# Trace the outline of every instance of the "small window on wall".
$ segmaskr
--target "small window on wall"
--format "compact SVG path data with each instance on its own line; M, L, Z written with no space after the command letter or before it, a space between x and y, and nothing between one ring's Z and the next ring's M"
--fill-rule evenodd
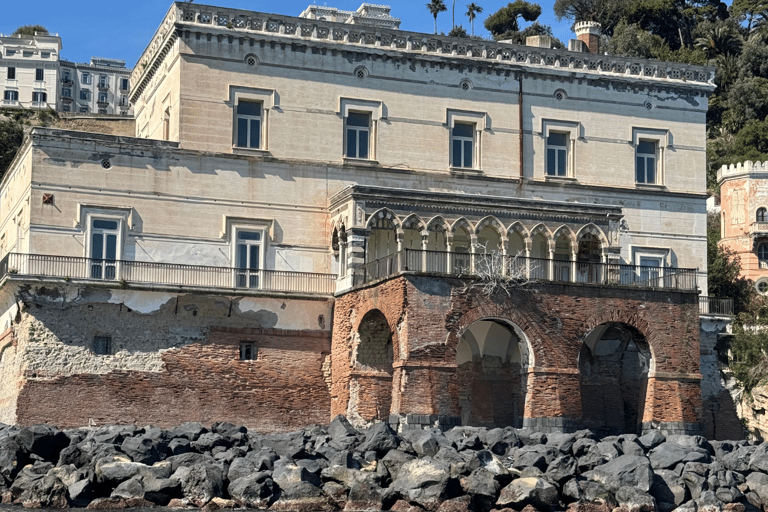
M759 278L755 283L755 287L758 292L762 295L764 295L768 294L768 278Z
M7 70L7 79L12 80L16 78L16 68L14 67L8 67Z
M451 166L457 168L474 168L474 144L475 124L456 122L451 130Z
M260 274L262 251L263 237L261 231L250 231L238 229L236 237L236 287L245 288L260 288L259 280Z
M111 336L95 336L93 340L93 350L94 354L99 355L111 355Z
M757 210L756 215L756 222L768 222L768 211L766 208L762 207Z
M261 148L262 105L261 102L240 100L237 104L236 110L237 114L236 127L236 143L237 147L257 149Z
M40 68L37 68L35 71L35 80L38 81L43 81L44 79L44 70Z
M240 360L256 360L256 354L257 350L255 345L252 343L241 342L240 347Z
M548 176L567 176L568 133L552 132L551 131L546 141L546 167Z

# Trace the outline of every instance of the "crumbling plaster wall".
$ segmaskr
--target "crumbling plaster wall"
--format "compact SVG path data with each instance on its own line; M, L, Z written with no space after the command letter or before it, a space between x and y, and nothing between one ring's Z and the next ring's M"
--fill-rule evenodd
M270 297L235 297L96 288L65 285L43 287L21 286L15 291L20 306L11 330L17 343L4 352L0 365L6 370L0 383L0 418L10 423L28 424L44 422L67 428L92 423L126 423L168 425L189 421L233 421L264 430L283 430L327 421L330 407L327 360L330 352L331 299L288 300ZM93 336L110 336L111 354L99 356L93 352ZM240 361L240 342L254 344L254 360Z

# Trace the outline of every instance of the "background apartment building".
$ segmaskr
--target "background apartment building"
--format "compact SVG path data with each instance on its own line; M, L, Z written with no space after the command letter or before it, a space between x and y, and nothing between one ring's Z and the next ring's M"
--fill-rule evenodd
M60 53L62 46L61 38L57 35L45 34L37 34L33 36L10 36L0 35L0 88L2 88L2 107L56 109L58 100L57 87Z
M90 63L74 63L62 60L60 64L60 84L58 91L60 95L59 110L64 112L132 115L132 109L128 96L130 90L129 77L132 70L125 67L125 61L120 60L92 57Z

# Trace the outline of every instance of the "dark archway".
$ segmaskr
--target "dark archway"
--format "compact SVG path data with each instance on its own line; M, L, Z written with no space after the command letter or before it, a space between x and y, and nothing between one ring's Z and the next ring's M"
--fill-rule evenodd
M523 414L526 394L529 351L520 331L507 323L496 319L482 319L471 324L463 333L458 343L456 353L458 394L462 424L467 425L491 427L503 427L507 426L522 427Z
M583 423L585 427L604 435L612 435L624 433L641 433L648 381L648 376L653 362L650 348L644 336L632 326L616 322L600 324L586 336L579 353L578 364L580 375L580 385Z
M386 318L381 311L375 309L367 312L360 323L352 344L353 355L352 359L353 365L350 382L350 408L348 412L351 417L367 422L375 420L388 420L392 399L393 351L393 335Z

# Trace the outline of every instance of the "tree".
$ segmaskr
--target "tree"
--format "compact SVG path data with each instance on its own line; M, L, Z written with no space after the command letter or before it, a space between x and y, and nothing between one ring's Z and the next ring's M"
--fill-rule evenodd
M26 36L34 36L35 34L42 35L48 35L49 33L45 27L41 25L26 25L18 27L13 33L13 36L21 35Z
M474 2L467 5L468 10L466 14L470 22L471 26L472 36L474 36L474 20L477 14L482 13L483 9Z
M435 27L434 28L434 33L437 34L437 15L441 12L443 12L447 10L443 0L431 0L431 2L427 4L426 3L427 7L434 18Z
M448 35L452 37L462 37L467 38L470 36L469 35L465 29L460 25L456 26L455 26L449 31Z
M765 0L734 0L731 7L731 12L733 16L737 17L740 22L745 21L747 22L747 32L751 32L755 20L760 17L761 13L768 11L768 2Z
M624 57L649 59L657 57L661 49L665 44L662 38L642 29L636 24L628 24L623 21L615 27L613 35L608 41L604 47L608 54Z
M707 21L701 24L697 29L702 35L695 39L694 46L703 50L709 60L719 56L736 56L740 54L742 49L743 41L734 23L730 21L711 22Z
M768 46L759 34L753 34L744 45L741 53L738 58L739 76L743 78L758 77L768 78Z
M751 281L740 276L740 259L728 249L719 245L720 235L720 216L716 214L709 214L707 220L707 247L708 291L709 296L725 298L733 298L735 313L745 312L749 310L756 293Z
M20 123L10 119L0 119L0 178L3 176L23 141L24 131Z
M488 17L485 21L484 26L492 35L496 39L503 39L503 35L510 32L519 32L520 28L518 18L531 22L535 21L541 14L541 6L537 4L528 2L524 0L515 0Z
M574 23L582 21L594 21L600 23L603 33L608 35L612 35L616 26L623 18L625 11L631 0L556 0L553 8L558 21L565 19L571 20Z
M722 122L726 129L735 134L750 120L764 120L768 114L768 79L760 77L746 79L742 78L735 81L728 91L726 104L727 110L723 115Z

